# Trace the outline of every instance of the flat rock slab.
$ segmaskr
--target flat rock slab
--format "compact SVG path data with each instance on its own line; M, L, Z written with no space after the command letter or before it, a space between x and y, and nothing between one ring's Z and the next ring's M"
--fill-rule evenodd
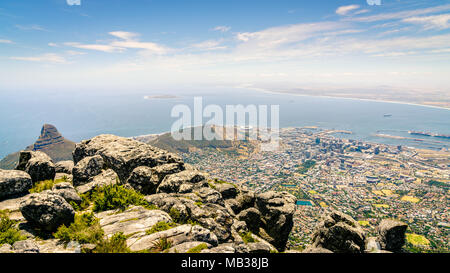
M186 253L190 250L203 244L207 245L206 246L206 249L210 248L212 246L209 244L204 242L194 241L192 242L187 242L179 244L167 250L167 253Z
M147 250L153 248L160 239L165 238L174 246L179 245L183 243L195 241L207 243L213 246L217 246L218 242L216 235L209 230L200 226L196 225L195 226L189 225L182 225L177 227L167 230L155 233L149 235L139 236L133 236L128 239L127 242L128 247L133 251L138 251Z
M139 206L134 206L122 212L118 211L107 211L96 214L96 217L100 219L100 224L104 231L106 236L111 236L117 233L121 232L125 235L144 236L146 231L159 222L171 222L172 220L170 216L166 212L159 210L149 210Z

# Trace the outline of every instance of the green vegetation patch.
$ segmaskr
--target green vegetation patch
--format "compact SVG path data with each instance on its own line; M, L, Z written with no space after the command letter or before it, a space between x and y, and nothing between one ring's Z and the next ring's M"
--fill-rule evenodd
M203 244L199 244L199 245L188 250L187 253L200 253L203 249L207 249L208 247L206 243L201 243Z
M309 160L305 161L300 167L299 166L298 173L303 174L307 173L309 169L311 169L315 167L316 163L314 160Z
M127 237L121 232L113 235L111 238L107 239L102 239L102 240L98 242L96 248L91 252L96 253L127 253L131 252L126 243Z
M123 185L119 185L115 184L96 189L90 196L90 200L92 200L94 205L93 210L94 212L98 212L110 210L118 209L122 211L126 210L130 205L141 206L149 209L153 209L157 208L153 205L148 204L145 200L143 195L131 189L126 189Z
M75 214L75 219L73 223L68 227L64 225L60 226L56 232L54 233L54 237L68 244L71 241L76 241L80 243L85 244L89 243L96 244L101 241L104 235L104 232L101 227L98 219L94 215L94 213Z
M152 226L152 228L146 231L146 234L151 234L167 230L177 226L177 224L172 222L171 223L167 223L162 221Z
M0 211L0 246L4 244L8 244L12 245L16 242L19 241L24 240L27 238L26 237L22 235L18 229L16 227L17 221L16 221L9 219L9 212L7 211Z
M252 234L250 231L245 233L240 233L240 235L243 240L245 244L252 243L260 242L257 239L253 238Z
M55 184L58 184L63 182L67 182L67 177L64 176L63 178L54 180L47 180L35 183L33 187L28 191L31 193L38 193L42 192L46 190L51 190Z
M407 242L408 242L415 246L426 246L430 245L430 241L422 235L415 234L411 233L407 233L406 236Z

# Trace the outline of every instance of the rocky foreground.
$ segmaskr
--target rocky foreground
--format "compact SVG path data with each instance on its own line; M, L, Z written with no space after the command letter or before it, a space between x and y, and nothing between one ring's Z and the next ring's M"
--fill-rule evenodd
M256 193L243 187L210 178L207 174L182 161L177 155L131 139L108 135L101 135L77 144L73 153L73 160L54 163L45 153L37 151L22 151L16 170L0 170L0 209L3 223L9 223L7 232L0 229L0 241L2 236L1 232L17 235L7 237L10 243L0 242L0 252L23 252L40 253L112 252L225 253L249 253L296 252L285 249L292 226L296 197L284 192L274 192ZM348 216L337 211L326 216L318 226L311 245L303 252L310 253L348 252L353 253L376 252L399 252L405 242L406 224L391 220L384 220L378 228L378 238L367 238L358 223ZM47 181L43 190L35 190L43 181Z

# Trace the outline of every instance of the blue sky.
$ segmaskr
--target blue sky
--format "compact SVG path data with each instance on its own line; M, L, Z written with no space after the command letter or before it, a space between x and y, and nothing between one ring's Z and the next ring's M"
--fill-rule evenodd
M450 3L446 1L419 1L381 0L381 5L369 5L366 0L341 1L261 0L196 0L127 1L123 0L81 0L81 5L68 5L74 0L1 0L0 5L0 90L45 89L70 90L149 90L161 88L191 89L198 87L248 87L265 89L292 88L311 88L319 90L338 88L374 88L384 86L422 91L438 90L448 95L450 84Z

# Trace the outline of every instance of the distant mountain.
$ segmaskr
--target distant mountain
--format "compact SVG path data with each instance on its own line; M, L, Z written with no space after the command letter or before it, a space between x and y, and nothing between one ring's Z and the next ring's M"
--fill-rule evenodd
M135 137L133 138L140 141L171 152L177 153L186 154L194 150L201 150L210 148L219 150L227 153L240 154L237 152L242 144L251 145L248 141L242 140L243 141L233 140L235 141L227 140L176 140L172 137L171 133L165 133L158 135L152 135ZM233 129L226 129L229 131L224 130L225 127L214 127L212 131L217 135L221 134L223 139L230 139L230 137L226 137L226 134L231 134ZM191 139L194 139L194 132L193 128L183 129L191 135ZM238 134L242 132L235 132Z
M44 124L41 130L41 134L35 143L25 148L25 150L40 151L45 153L52 158L54 162L66 160L72 160L72 152L75 147L75 143L71 141L64 138L58 131L55 126L48 124ZM0 169L14 169L18 162L20 152L16 152L7 156L0 161Z

